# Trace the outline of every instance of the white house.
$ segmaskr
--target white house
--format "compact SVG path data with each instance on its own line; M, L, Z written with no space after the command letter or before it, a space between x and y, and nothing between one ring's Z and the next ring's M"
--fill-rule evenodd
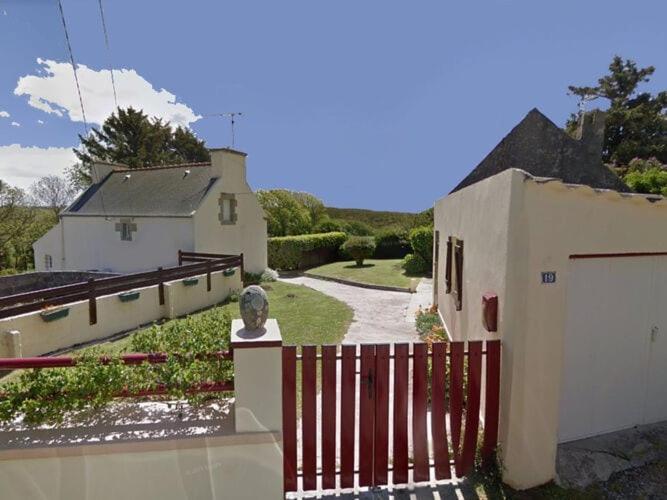
M571 137L534 109L449 195L435 203L435 298L452 340L502 339L500 446L506 482L522 490L554 479L557 443L667 419L667 200L660 196L633 194L600 160L605 117L598 112L586 115L576 137ZM497 297L497 328L488 328L493 307L482 305L485 294L489 305Z
M126 273L178 265L178 250L226 254L243 254L246 271L260 273L267 267L267 233L265 215L246 179L246 154L230 149L211 149L211 163L131 169L116 165L98 163L93 166L93 184L69 207L61 214L59 223L33 245L36 270L93 270Z

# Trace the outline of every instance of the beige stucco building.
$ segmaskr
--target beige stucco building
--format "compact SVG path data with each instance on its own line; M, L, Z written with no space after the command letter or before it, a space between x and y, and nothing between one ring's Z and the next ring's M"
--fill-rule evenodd
M667 200L661 197L629 193L598 160L603 124L601 115L589 115L577 138L571 138L538 112L533 110L455 190L435 204L435 300L452 340L502 339L500 447L505 481L520 490L554 480L557 443L667 419L667 309ZM490 293L498 295L498 331L488 332L483 325L482 295Z
M230 149L212 149L210 163L135 169L130 170L118 165L96 164L93 168L93 184L69 207L61 214L59 223L34 244L35 270L93 270L126 273L178 265L177 250L226 254L243 254L246 271L261 273L267 266L267 235L265 215L246 179L246 154Z

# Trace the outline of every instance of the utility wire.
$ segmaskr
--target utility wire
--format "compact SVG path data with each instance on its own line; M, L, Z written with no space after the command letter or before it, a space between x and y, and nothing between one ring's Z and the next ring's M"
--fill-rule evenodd
M70 58L71 63L73 70L75 82L80 103L81 109L86 135L88 134L88 127L79 81L77 71L77 67L74 58L71 45L63 9L61 0L57 0L59 8L61 20L63 25L66 43Z
M106 24L102 0L98 0L99 7L101 20L102 25L104 34L105 41L108 57L111 80L113 92L114 97L115 107L118 108L118 101L115 83L113 68L111 61L111 54L109 41L108 32Z

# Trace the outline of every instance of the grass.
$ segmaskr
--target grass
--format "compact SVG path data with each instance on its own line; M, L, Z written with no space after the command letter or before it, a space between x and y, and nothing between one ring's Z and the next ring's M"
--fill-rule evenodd
M401 259L365 259L363 266L359 267L352 261L346 261L330 263L308 270L309 274L327 277L342 279L354 282L375 285L389 286L405 288L409 288L411 281L411 277L405 274L405 271L401 267Z
M335 344L340 342L345 334L352 320L353 312L351 308L341 301L305 286L289 284L281 282L262 283L269 299L269 317L277 319L283 337L283 341L285 345L322 344ZM228 309L233 319L240 317L238 303L230 303L222 307Z
M269 299L269 317L277 319L285 345L322 344L337 344L342 340L352 320L353 312L351 308L339 300L307 287L279 282L263 283ZM132 336L141 330L137 330L121 338L117 338L75 349L65 355L82 353L91 349L99 349L102 354L120 354L128 352ZM232 318L240 318L238 302L232 302L218 307L228 310ZM0 380L0 385L18 376L21 370L16 370ZM203 313L195 313L194 316Z

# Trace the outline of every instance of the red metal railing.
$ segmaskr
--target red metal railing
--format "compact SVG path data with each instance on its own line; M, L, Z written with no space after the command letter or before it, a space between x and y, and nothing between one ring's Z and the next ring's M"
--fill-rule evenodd
M243 271L243 255L235 256L212 254L201 254L187 253L191 255L207 255L207 258L190 265L167 268L159 268L155 271L143 272L97 279L92 279L87 282L78 283L18 294L0 298L0 318L5 318L54 306L62 305L83 300L89 300L89 309L90 323L94 325L97 321L96 299L101 296L117 293L143 287L159 285L159 301L161 305L165 303L164 294L164 283L170 281L206 274L207 278L207 288L210 292L211 273L231 268L238 267ZM182 256L179 251L179 261Z
M411 469L413 482L430 481L432 466L437 480L452 478L452 470L458 478L469 474L473 468L480 424L480 406L484 397L484 423L481 452L482 459L487 463L492 460L498 439L500 358L500 341L483 341L432 343L430 353L426 344L395 344L361 345L359 353L356 345L343 345L339 354L336 346L322 346L319 356L316 346L303 346L299 357L295 346L283 347L283 401L284 491L296 491L301 476L303 491L316 489L319 475L323 489L335 488L338 475L341 488L354 487L354 474L359 473L359 486L375 486L389 484L389 470L393 484L406 484ZM301 463L297 463L297 390L301 390ZM321 419L318 430L317 414L318 361L321 361ZM429 447L427 419L430 389L431 451ZM297 389L296 364L301 361L301 387ZM319 431L321 444L321 461L317 460L317 435ZM412 365L412 395L408 390ZM412 435L412 457L407 446ZM409 429L408 413L411 407L412 423ZM482 394L482 373L486 375ZM463 378L467 359L466 384ZM341 434L337 450L337 433ZM359 391L356 395L357 376Z

